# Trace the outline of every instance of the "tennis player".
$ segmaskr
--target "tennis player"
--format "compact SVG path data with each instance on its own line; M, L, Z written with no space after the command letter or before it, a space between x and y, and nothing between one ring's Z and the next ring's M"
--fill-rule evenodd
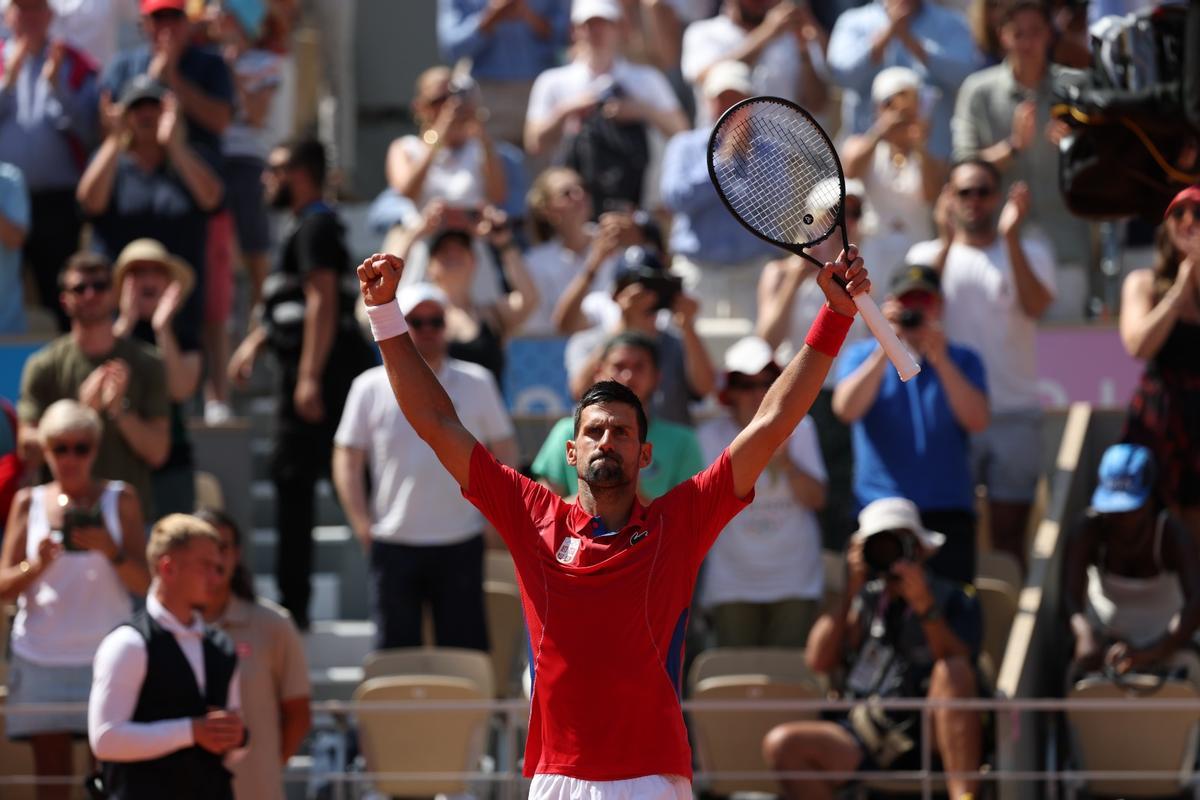
M801 348L765 396L756 416L712 465L646 506L637 499L638 472L652 463L644 410L634 392L612 380L589 387L575 410L575 438L566 443L567 458L578 474L578 497L572 503L496 461L461 423L449 398L408 337L406 321L394 299L404 262L393 255L375 254L357 267L361 289L392 389L408 421L461 486L463 493L501 533L514 557L530 639L533 685L524 771L532 778L532 800L645 800L691 800L691 755L680 704L684 635L696 577L703 558L726 523L751 501L757 477L808 411L857 311L851 297L871 290L867 272L853 245L844 263L826 264L816 278L827 299ZM844 290L834 278L835 273L847 282Z

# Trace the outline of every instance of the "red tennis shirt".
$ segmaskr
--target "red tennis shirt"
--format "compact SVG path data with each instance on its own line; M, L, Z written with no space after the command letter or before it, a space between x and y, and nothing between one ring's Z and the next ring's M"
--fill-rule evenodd
M611 781L665 773L691 778L691 758L680 703L684 639L695 580L703 558L726 523L752 500L736 498L728 450L710 466L646 506L637 501L628 524L618 532L605 532L601 521L543 486L498 463L483 446L476 446L471 458L468 489L462 492L499 530L514 557L529 635L534 678L524 774L560 774L584 780Z

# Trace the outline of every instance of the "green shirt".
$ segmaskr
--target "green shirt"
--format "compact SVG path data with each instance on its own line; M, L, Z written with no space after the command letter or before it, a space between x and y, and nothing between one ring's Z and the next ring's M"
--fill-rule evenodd
M129 365L130 375L126 396L129 402L129 411L146 421L167 418L169 410L165 370L162 361L151 347L128 339L118 339L111 353L96 357L87 356L76 344L69 334L55 340L33 354L26 363L22 374L18 416L22 423L36 424L48 407L55 401L66 398L78 399L80 385L98 367L111 359L122 359ZM103 420L102 433L93 469L94 477L128 482L136 489L147 521L153 520L150 466L133 451L114 423Z
M700 446L695 432L690 428L663 420L654 419L649 422L647 440L652 446L652 462L640 471L639 482L641 493L648 501L657 498L703 469L704 464ZM577 480L576 468L568 464L566 456L566 442L574 437L574 418L568 417L556 423L543 444L531 467L534 478L547 480L557 487L562 487L568 496L576 494Z

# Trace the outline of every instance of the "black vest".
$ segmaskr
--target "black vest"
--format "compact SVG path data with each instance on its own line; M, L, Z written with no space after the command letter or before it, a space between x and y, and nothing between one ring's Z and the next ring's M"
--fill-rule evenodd
M211 709L226 707L229 686L237 661L232 643L224 633L209 627L202 641L206 683L206 691L201 694L190 665L172 633L163 628L143 608L127 623L145 639L147 651L147 669L131 721L145 723L171 719L202 717ZM104 787L113 800L233 800L232 777L220 758L197 745L149 761L129 762L103 762Z

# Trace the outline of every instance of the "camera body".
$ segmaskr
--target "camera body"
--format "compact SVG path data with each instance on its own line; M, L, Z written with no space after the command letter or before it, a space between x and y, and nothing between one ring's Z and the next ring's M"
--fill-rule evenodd
M915 556L915 541L911 535L902 531L885 530L873 534L863 542L863 557L872 575L877 576L889 573L893 565L900 560L913 561Z
M921 327L925 321L925 314L923 310L918 308L906 308L901 311L899 323L902 328L908 330L914 330Z

